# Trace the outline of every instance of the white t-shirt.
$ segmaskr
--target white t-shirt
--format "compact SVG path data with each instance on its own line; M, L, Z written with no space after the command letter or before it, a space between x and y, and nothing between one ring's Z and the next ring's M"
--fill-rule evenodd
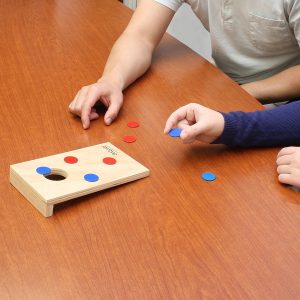
M154 0L157 2L170 8L175 11L185 2L190 5L195 14L201 21L206 29L210 32L212 47L212 56L217 66L233 79L241 84L266 78L292 66L300 64L300 0Z

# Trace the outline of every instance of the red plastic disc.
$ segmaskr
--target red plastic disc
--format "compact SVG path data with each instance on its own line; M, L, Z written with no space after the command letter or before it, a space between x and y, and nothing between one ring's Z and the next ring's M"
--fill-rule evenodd
M78 162L78 159L76 157L72 156L68 156L64 158L64 160L65 162L70 164L74 164Z
M140 126L141 125L137 122L135 121L131 121L127 123L127 126L131 128L135 128Z
M103 159L103 163L110 165L112 165L116 163L116 159L115 159L111 157L106 157L104 158Z
M132 143L136 141L136 137L131 135L127 135L123 137L123 141L127 142L128 143Z

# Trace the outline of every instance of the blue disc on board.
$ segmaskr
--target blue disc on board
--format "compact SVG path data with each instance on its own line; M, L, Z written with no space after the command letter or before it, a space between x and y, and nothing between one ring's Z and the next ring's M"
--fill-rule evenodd
M95 174L89 173L90 174L85 174L84 177L85 180L89 182L95 182L99 180L99 176Z
M172 137L180 137L180 135L182 131L180 128L172 128L169 132L168 134Z
M206 172L201 175L201 176L203 180L208 181L214 181L216 179L216 175L210 172Z
M42 167L38 167L36 170L37 173L43 175L49 175L51 173L51 169L49 167L41 166Z

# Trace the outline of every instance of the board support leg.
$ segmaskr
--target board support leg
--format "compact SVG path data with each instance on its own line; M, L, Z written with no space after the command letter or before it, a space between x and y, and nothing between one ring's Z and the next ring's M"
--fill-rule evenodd
M45 208L44 212L41 213L46 217L49 217L53 215L53 205L46 205Z
M31 201L29 200L34 207L38 209L41 214L45 217L49 217L53 215L53 204L47 204L43 201Z

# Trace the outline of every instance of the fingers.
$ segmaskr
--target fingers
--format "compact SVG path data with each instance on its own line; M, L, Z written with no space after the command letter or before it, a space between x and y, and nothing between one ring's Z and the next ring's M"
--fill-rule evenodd
M123 102L123 98L122 94L118 94L120 95L115 95L114 100L115 101L112 101L108 107L108 109L104 117L104 121L106 125L110 125L115 119L117 116L119 112Z
M80 108L81 118L82 124L84 129L85 129L89 128L90 124L90 118L92 109L98 100L101 100L101 96L103 95L105 91L103 89L100 85L91 85L87 93L82 95L79 99L78 97L77 104L79 110ZM95 114L92 115L95 116Z
M277 156L278 157L285 155L290 155L296 152L298 148L299 147L286 147L282 149L281 149Z
M107 125L110 125L112 121L116 118L121 107L123 102L123 95L121 90L116 91L113 87L106 83L101 83L97 82L97 83L82 88L77 94L74 99L69 106L70 112L80 117L84 129L89 128L91 120L99 119L99 115L94 108L93 108L98 101L101 101L108 109L105 115L105 119L104 120Z
M289 184L290 180L291 182L291 176L292 178L291 174L279 174L278 179L281 183L288 184Z
M96 92L94 88L92 90L91 86L86 86L81 89L77 94L72 102L70 103L69 108L70 112L80 117L81 117L83 128L86 129L88 128L90 124L90 120L98 118L98 116L96 112L91 110L93 109L92 108L98 100L100 96Z
M181 133L181 135L180 137L184 143L191 143L195 141L198 135L199 137L203 132L203 127L201 123L195 123L195 124L191 126L187 126Z
M79 90L79 91L76 95L72 102L70 103L69 108L70 112L74 114L79 116L81 115L80 111L81 107L79 99L81 99L85 97L88 91L89 90L85 87Z
M196 121L196 114L200 115L199 114L203 107L201 105L194 103L190 103L186 105L181 107L172 113L168 119L165 126L164 133L168 133L173 127L177 127L180 122L184 120L185 120L187 124L191 125L195 123Z
M278 180L282 183L294 186L300 187L300 173L299 152L300 148L298 147L287 147L282 149L279 153L277 157L277 161L276 162L278 166L277 171L279 175Z
M291 164L292 160L291 155L281 155L283 156L278 156L276 161L277 165L287 165Z
M299 177L298 177L293 174L280 174L278 177L278 179L281 183L291 185L293 186L300 187L300 182Z
M184 143L191 143L197 140L209 143L212 141L222 133L224 128L224 118L220 113L213 110L207 108L199 104L191 103L178 109L170 115L167 121L165 126L164 133L168 133L173 127L178 127L182 129L180 137Z
M190 126L190 125L187 120L183 119L185 120L182 120L177 123L177 127L181 129L182 130L184 130Z
M99 118L99 114L97 113L95 109L92 109L92 110L89 117L91 121L94 120L98 119Z
M292 173L292 169L291 169L290 165L279 165L277 168L278 175L279 174L290 174Z
M178 122L179 122L185 119L187 110L186 106L182 106L184 107L181 107L172 113L168 119L167 118L166 124L164 130L164 132L165 134L169 132L172 128L177 126Z

